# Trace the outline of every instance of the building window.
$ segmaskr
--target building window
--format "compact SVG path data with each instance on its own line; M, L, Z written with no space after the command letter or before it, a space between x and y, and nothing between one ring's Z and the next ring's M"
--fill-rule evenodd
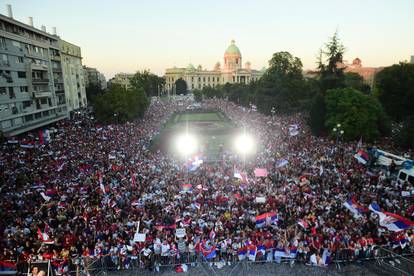
M5 49L6 47L6 41L4 37L0 37L0 48L1 48Z
M210 82L210 77L208 77L208 82Z
M7 92L6 87L0 87L0 95L5 95Z
M39 112L35 114L35 119L39 119L43 116L41 116L41 112Z
M18 71L17 74L18 74L18 78L26 78L26 72L22 71Z
M204 83L206 79L204 78L206 77L203 77L203 81Z
M28 87L26 86L21 86L20 88L20 92L28 92Z
M32 101L24 101L23 104L23 108L26 108L31 106L32 105Z
M201 82L201 77L198 77L198 81Z
M191 77L191 81L194 82L194 77Z
M10 87L8 88L9 92L9 98L12 99L16 97L14 92L13 87Z
M31 113L30 115L26 115L25 117L25 121L28 122L32 121L33 120L33 116Z
M194 84L192 84L192 89L194 89Z
M17 57L16 62L17 63L19 64L24 63L24 58L22 57Z
M198 84L198 88L201 89L201 84Z

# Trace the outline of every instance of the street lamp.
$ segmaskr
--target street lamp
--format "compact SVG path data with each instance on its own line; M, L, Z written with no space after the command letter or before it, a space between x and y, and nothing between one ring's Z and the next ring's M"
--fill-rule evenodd
M336 143L338 143L339 136L343 136L344 134L344 130L341 129L341 125L339 122L336 126L336 127L333 128L333 131L336 136Z
M276 112L275 107L272 107L271 110L272 118L273 118Z

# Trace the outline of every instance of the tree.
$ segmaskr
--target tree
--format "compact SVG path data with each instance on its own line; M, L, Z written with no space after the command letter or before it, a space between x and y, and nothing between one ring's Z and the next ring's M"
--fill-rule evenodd
M325 132L325 113L325 94L328 89L343 88L345 85L344 67L339 65L343 64L343 56L345 48L338 38L337 31L325 45L325 49L320 49L320 54L318 58L319 79L321 95L315 96L312 102L309 124L315 135L319 135Z
M389 132L389 126L387 118L378 100L374 97L366 95L359 91L351 88L344 88L342 89L332 89L327 91L325 96L326 112L326 117L325 126L331 130L339 123L341 124L341 128L344 132L344 138L347 140L355 140L361 137L368 141L372 141L379 138L381 134L387 135Z
M396 144L402 147L414 149L414 115L408 117L401 122L396 129L394 137Z
M401 64L396 64L386 68L377 74L375 78L375 85L378 92L378 98L387 113L394 121L399 122L403 121L406 117L414 116L414 64L400 63Z
M165 83L165 79L154 74L153 74L149 72L151 71L145 70L141 72L137 71L134 75L134 76L130 78L130 85L135 89L143 88L145 92L148 97L159 96Z
M94 105L94 109L97 120L104 123L123 123L143 116L149 104L149 101L143 88L133 89L126 89L125 87L118 85L114 85L106 92L96 98Z
M345 85L345 81L343 61L343 57L345 50L345 48L339 39L337 32L336 31L331 38L325 45L325 49L320 49L320 55L318 61L318 67L320 74L320 78L322 93L329 89L339 88L343 88Z
M297 57L292 56L289 52L279 52L274 53L269 63L269 67L255 88L256 102L259 111L269 114L273 107L275 108L278 113L292 113L302 110L301 102L307 97L306 82L302 74L302 61Z
M370 86L364 83L363 77L356 73L352 72L348 72L344 74L344 81L345 87L349 87L360 91L366 94L369 94L371 89L370 90Z
M314 135L322 135L325 130L325 113L326 115L325 106L325 100L323 94L320 92L315 95L312 100L311 105L310 113L309 124Z
M194 98L196 102L201 102L203 99L203 94L201 90L200 90L197 89L193 91Z
M176 90L176 94L179 95L183 94L186 95L187 93L187 83L181 78L179 78L175 83Z
M86 96L89 103L93 105L94 102L96 98L97 97L101 95L102 95L103 91L99 85L95 85L91 83L90 83L88 87L86 87Z

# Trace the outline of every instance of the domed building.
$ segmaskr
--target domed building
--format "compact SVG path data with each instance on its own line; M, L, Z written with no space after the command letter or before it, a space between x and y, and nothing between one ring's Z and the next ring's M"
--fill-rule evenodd
M201 89L207 86L213 87L228 83L242 83L247 84L260 78L263 74L263 70L255 70L251 69L251 63L247 62L242 67L242 56L240 50L236 45L233 39L231 43L224 52L224 62L223 66L218 62L214 65L213 70L209 70L203 69L200 64L197 68L191 63L186 66L187 67L178 68L177 67L166 69L165 77L166 83L166 89L168 93L175 94L176 82L180 79L184 80L187 86L187 92L190 92L196 89Z

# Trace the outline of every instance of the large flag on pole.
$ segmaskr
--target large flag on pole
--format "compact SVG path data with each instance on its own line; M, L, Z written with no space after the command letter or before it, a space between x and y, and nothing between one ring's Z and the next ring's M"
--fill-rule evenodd
M369 210L356 202L354 198L352 198L344 203L343 205L352 213L355 218L361 218L363 214L367 212Z
M371 203L369 207L370 210L376 213L379 217L379 224L384 227L391 231L395 232L404 230L409 229L414 227L414 222L396 214L381 211L379 206L375 203Z

